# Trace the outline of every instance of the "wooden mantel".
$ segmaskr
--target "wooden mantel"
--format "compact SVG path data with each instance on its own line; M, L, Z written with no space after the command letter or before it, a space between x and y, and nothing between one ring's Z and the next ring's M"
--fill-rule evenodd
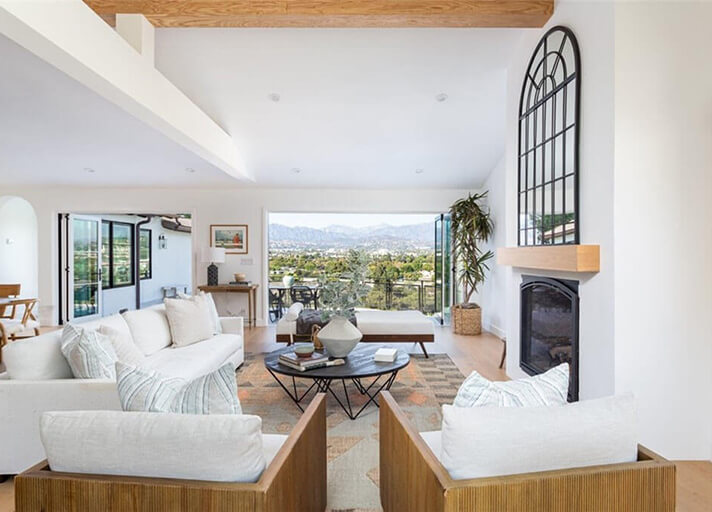
M497 264L502 265L535 269L572 272L600 272L600 245L557 245L555 246L541 246L511 247L497 249Z

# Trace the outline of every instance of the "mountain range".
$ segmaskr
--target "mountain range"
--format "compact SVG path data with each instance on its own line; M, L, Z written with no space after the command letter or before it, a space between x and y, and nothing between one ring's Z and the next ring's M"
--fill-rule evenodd
M363 227L355 227L340 225L333 225L322 228L294 227L277 224L269 224L269 238L270 250L285 251L312 250L343 250L355 248L369 252L384 251L394 252L432 250L434 237L434 228L432 223L425 223L403 226L396 226L385 224Z

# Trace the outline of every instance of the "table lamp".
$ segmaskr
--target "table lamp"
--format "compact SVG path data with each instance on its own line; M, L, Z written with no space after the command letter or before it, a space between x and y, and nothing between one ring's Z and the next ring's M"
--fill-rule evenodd
M218 285L218 268L215 263L225 263L225 249L223 248L207 247L202 249L202 263L210 263L207 269L207 284L210 286L214 286Z

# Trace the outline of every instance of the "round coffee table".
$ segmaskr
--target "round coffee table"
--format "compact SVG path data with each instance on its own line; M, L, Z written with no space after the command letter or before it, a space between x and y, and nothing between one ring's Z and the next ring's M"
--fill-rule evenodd
M300 404L311 391L330 393L336 400L350 419L354 420L372 403L378 407L377 395L382 391L390 389L399 371L410 363L410 355L399 349L394 362L376 362L373 358L374 354L382 345L370 343L361 343L346 357L344 365L319 368L303 372L278 363L280 354L293 351L294 347L288 347L272 352L265 357L264 363L268 371L302 412L303 408ZM354 414L346 384L349 379L359 393L368 396L367 402ZM313 381L307 390L300 394L297 389L296 378L301 378ZM339 380L343 391L343 400L337 394L332 386L334 382L339 389ZM291 378L291 389L280 380L279 375ZM362 383L362 379L375 378L369 383Z

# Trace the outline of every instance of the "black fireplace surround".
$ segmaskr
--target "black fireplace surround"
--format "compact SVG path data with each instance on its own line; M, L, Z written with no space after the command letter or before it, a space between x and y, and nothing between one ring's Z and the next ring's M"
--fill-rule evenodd
M521 298L520 367L529 375L540 374L564 362L569 363L570 368L569 401L577 401L579 392L579 310L578 281L556 279L544 277L523 275L520 290Z

